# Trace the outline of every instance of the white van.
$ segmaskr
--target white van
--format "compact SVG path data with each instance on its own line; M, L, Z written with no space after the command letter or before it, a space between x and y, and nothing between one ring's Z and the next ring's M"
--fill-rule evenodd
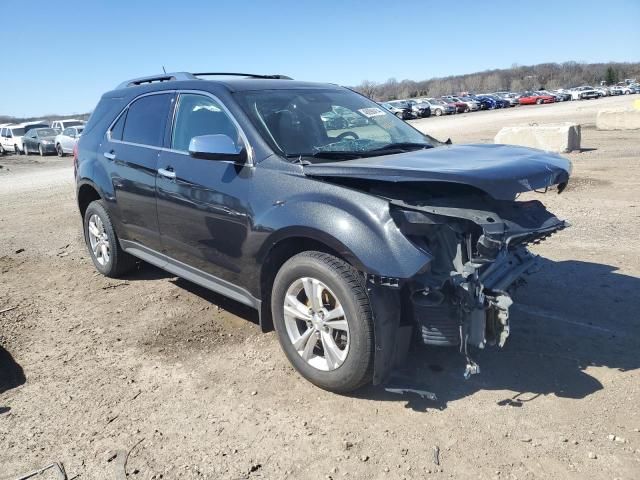
M66 128L84 126L86 122L76 119L66 119L64 120L56 120L51 123L51 128L55 129L59 133L63 132Z
M49 128L49 126L46 122L38 121L5 126L0 128L0 154L13 153L19 154L24 153L24 151L22 139L26 132L34 128Z

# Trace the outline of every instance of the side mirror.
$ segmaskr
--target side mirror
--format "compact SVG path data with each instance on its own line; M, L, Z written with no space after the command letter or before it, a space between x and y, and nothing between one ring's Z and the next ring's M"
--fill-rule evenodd
M191 138L189 146L189 154L194 158L210 160L232 161L239 163L244 163L247 158L247 152L243 145L238 146L229 136L222 134L215 135L204 135Z

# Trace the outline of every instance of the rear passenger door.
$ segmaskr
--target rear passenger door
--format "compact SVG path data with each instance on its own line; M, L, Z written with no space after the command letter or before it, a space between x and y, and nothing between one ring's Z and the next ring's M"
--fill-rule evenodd
M174 97L174 92L159 92L138 97L120 115L108 131L106 140L102 147L104 160L113 185L115 197L115 220L121 240L133 242L154 250L161 250L158 228L155 187L158 157L164 142L167 119Z

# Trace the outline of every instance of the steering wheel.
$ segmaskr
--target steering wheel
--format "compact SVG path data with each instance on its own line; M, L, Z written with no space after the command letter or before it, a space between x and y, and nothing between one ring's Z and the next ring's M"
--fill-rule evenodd
M359 137L355 132L351 131L347 131L340 134L336 137L336 140L340 141L345 139L345 138L350 136L351 137L356 140L360 138Z

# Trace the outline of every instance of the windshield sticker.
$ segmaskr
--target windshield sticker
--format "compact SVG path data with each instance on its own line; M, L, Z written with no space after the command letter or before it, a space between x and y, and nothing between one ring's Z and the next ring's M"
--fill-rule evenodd
M366 108L360 109L357 111L368 118L372 118L370 117L385 115L385 112L379 108L375 107L369 107L371 108Z

